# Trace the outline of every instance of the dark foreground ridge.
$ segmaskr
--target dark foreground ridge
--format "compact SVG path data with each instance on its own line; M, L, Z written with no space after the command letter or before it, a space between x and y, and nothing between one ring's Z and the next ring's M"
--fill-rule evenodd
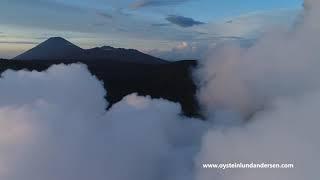
M106 99L110 104L109 109L114 104L118 102L127 95L134 93L144 96L149 95L153 98L161 98L180 103L182 107L183 114L190 117L200 117L199 105L195 96L197 88L193 80L191 70L197 65L197 61L189 60L176 62L160 63L153 64L137 63L109 60L105 61L97 60L84 61L86 60L77 61L73 60L68 61L46 60L30 60L26 61L14 60L0 60L0 73L1 73L8 69L17 70L29 70L44 71L54 64L68 64L80 62L86 64L91 73L104 82L104 86L107 91Z

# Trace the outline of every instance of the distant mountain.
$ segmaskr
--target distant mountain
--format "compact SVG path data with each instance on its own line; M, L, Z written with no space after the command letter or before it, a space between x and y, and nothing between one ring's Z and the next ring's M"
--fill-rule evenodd
M79 55L80 55L86 51L68 41L60 37L52 37L54 38L50 38L44 42L35 47L20 55L12 59L17 60L72 60Z
M145 54L137 50L133 49L114 48L109 46L104 46L102 47L98 47L90 49L85 50L85 52L80 58L80 60L111 60L129 62L137 63L150 64L167 63L167 62L159 58L157 58L147 54Z
M90 49L83 49L60 37L54 37L49 39L35 47L20 55L12 59L15 60L55 60L64 61L77 60L81 61L100 60L108 60L126 62L130 62L144 64L156 64L169 63L166 61L143 53L137 50L131 49L115 48L108 46L98 47Z

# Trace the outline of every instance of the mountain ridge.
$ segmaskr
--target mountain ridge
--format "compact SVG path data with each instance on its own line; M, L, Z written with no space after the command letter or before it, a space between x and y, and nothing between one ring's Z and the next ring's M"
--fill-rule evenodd
M52 37L33 48L13 58L13 60L60 60L64 61L75 60L83 61L94 60L113 60L118 61L138 63L145 64L157 64L168 63L168 61L146 54L135 49L113 48L115 47L107 46L97 47L89 49L83 49L67 40L61 37Z

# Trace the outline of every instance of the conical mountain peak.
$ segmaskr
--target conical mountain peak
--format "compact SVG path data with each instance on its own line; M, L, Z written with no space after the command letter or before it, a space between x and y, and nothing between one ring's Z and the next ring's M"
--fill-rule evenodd
M63 38L59 37L52 37L43 42L37 46L26 52L20 55L13 59L22 60L68 60L66 59L72 60L77 59L75 55L79 55L83 53L84 50Z

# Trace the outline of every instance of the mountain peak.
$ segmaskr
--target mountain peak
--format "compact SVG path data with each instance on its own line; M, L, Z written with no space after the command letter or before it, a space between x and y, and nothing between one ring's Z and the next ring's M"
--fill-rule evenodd
M52 37L48 39L39 45L43 44L41 45L46 44L48 44L52 46L57 45L61 46L62 45L70 45L74 46L78 47L77 46L65 39L61 37Z
M103 46L101 47L100 48L100 49L105 50L114 50L116 48L109 46Z
M42 59L51 60L57 60L66 59L71 60L75 59L75 55L82 54L84 50L63 38L61 37L51 37L37 46L26 52L14 58L14 59L25 60L44 60Z
M51 37L46 40L60 40L67 41L67 40L61 37Z

